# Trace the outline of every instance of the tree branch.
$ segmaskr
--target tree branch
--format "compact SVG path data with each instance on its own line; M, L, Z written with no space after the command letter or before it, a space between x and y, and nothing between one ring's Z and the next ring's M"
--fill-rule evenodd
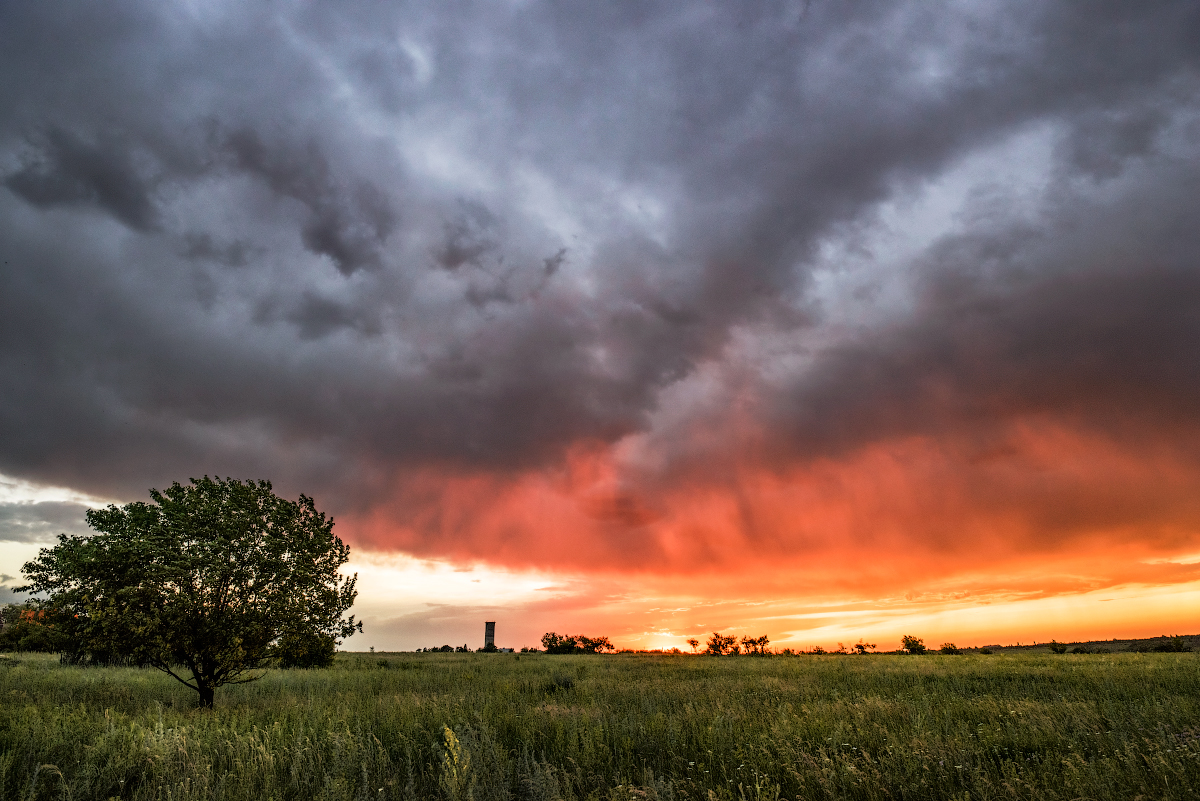
M171 676L184 685L198 692L200 688L188 682L176 674L165 664L154 664L155 667Z

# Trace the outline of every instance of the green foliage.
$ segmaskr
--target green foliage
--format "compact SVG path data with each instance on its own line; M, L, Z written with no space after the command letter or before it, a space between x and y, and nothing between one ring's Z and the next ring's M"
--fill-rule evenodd
M65 629L53 608L48 608L34 601L29 601L22 604L9 604L0 606L0 651L37 652L60 652L69 647L70 641Z
M1056 654L1063 654L1067 652L1068 646L1065 644L1059 643L1053 639L1049 645L1051 651Z
M211 706L216 687L254 680L274 656L318 664L333 644L362 627L342 615L355 601L355 579L338 573L350 551L332 532L333 522L315 509L312 499L302 495L297 503L276 497L269 482L203 479L186 486L176 483L164 491L150 490L152 502L88 511L87 522L99 533L90 537L60 535L58 544L22 568L30 583L22 589L51 594L47 603L57 610L68 632L74 661L97 664L131 663L155 666L199 693L201 706Z
M285 631L273 649L281 668L326 668L332 666L336 653L337 639L330 633L299 629Z
M954 660L798 656L787 659L709 659L646 655L534 657L464 654L339 654L329 671L273 671L258 682L225 688L218 708L201 714L172 689L173 679L150 669L63 667L53 655L20 655L0 663L0 799L186 801L476 799L740 801L750 799L1191 799L1200 785L1200 657L1191 653L1126 654L1070 659L1031 652Z
M953 643L952 642L942 643L939 649L939 652L944 655L958 655L962 654L962 650Z
M902 648L910 654L922 654L926 653L927 649L923 642L923 639L910 635L902 635Z
M548 632L540 639L547 654L593 654L614 651L614 647L607 637L601 637L593 638L582 635L562 635L552 632Z

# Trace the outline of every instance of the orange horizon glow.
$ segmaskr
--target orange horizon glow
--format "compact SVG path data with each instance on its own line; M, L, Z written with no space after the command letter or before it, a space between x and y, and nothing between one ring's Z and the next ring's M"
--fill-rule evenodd
M758 443L726 442L698 469L644 468L649 459L642 443L577 446L557 468L516 474L422 470L405 476L391 503L363 518L340 521L344 538L374 554L399 553L506 575L538 575L559 589L493 603L483 586L464 607L514 612L523 645L536 645L538 629L606 634L623 647L672 647L715 630L770 637L778 647L826 647L865 638L891 650L905 633L962 645L1158 636L1196 630L1200 583L1200 504L1191 489L1200 485L1200 470L1189 457L1166 446L1131 448L1117 440L1030 418L988 437L911 438L876 443L847 454L781 461Z

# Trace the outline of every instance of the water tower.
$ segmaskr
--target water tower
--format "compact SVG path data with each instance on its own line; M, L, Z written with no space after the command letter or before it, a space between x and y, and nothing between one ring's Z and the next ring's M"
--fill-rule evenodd
M485 636L484 647L495 647L495 621L491 622L485 622Z

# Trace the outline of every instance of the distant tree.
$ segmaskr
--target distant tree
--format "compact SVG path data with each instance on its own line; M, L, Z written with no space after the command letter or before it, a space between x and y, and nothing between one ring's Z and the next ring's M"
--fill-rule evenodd
M607 637L599 637L593 638L581 635L577 635L578 650L583 653L600 653L616 650Z
M28 601L21 604L8 604L0 607L0 651L49 652L60 652L69 648L69 636L52 608L45 608L36 601Z
M575 636L564 635L560 635L554 632L547 632L541 639L542 644L547 654L570 654L576 651L577 642Z
M752 655L765 655L770 641L767 635L755 638L744 636L741 639L741 644L746 653Z
M954 643L946 642L941 645L939 651L941 654L948 655L958 655L963 652Z
M874 651L876 647L876 644L866 643L860 638L859 642L855 643L853 647L856 653L860 655L866 654L869 650Z
M613 646L607 637L598 637L594 638L581 635L560 635L554 632L547 632L541 639L542 644L548 654L581 654L588 653L593 654L615 650Z
M694 638L690 638L686 641L691 648L694 653L700 643L698 639Z
M815 655L824 655L826 652L824 648L819 645L815 645L808 653Z
M268 481L214 480L206 477L186 485L175 483L165 491L150 490L151 501L87 511L87 522L98 533L89 537L59 535L59 542L22 567L30 582L19 590L49 593L47 603L57 609L71 640L72 656L82 662L124 661L154 666L198 693L201 707L212 707L216 687L255 680L276 659L295 664L326 664L339 640L361 630L361 625L342 616L354 602L356 578L340 575L350 550L333 532L333 521L317 511L312 499L303 495L295 502L277 497Z
M842 643L838 641L838 648L830 653L839 654L848 654L849 652L846 646Z
M902 641L903 649L910 654L924 654L927 650L921 638L909 635L902 635Z
M736 647L736 637L733 635L723 635L718 632L713 632L713 634L707 641L705 654L719 656L732 653Z
M1049 645L1051 651L1056 654L1063 654L1067 652L1068 645L1059 643L1055 640L1052 640Z
M1183 636L1179 635L1166 638L1164 641L1153 646L1153 651L1158 652L1175 653L1190 652L1192 649Z

